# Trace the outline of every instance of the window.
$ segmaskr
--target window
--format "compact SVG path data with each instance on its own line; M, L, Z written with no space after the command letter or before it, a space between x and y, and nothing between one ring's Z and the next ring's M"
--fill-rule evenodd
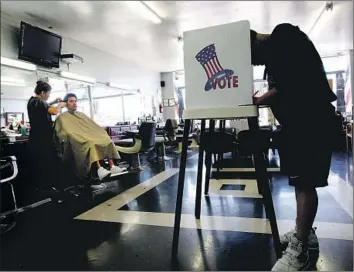
M121 96L117 96L115 97L101 98L97 99L93 99L93 111L94 115L93 118L95 122L102 126L112 126L116 124L118 122L122 122L123 120L122 100Z
M125 95L124 98L124 107L125 119L126 121L130 121L131 123L136 122L138 122L138 118L143 116L144 112L144 109L141 102L141 98L139 94L134 94L136 95Z
M347 70L349 64L348 60L348 56L344 55L342 56L330 57L326 58L322 58L323 65L325 69L326 72L330 72L343 70L343 71Z

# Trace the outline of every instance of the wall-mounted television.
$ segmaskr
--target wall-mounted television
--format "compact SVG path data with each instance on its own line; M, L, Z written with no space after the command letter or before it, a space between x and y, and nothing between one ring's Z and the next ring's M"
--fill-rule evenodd
M19 59L31 62L36 64L42 66L49 68L59 68L60 57L61 53L62 39L59 35L31 25L25 22L21 22L20 32Z

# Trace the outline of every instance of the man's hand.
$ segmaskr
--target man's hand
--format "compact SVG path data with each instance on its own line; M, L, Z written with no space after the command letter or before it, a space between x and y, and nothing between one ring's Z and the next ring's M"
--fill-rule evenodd
M277 91L274 87L263 95L259 97L254 97L253 95L253 101L255 105L271 105L273 101L274 96L276 95Z
M253 96L253 104L255 105L259 105L260 99L260 97L257 97Z

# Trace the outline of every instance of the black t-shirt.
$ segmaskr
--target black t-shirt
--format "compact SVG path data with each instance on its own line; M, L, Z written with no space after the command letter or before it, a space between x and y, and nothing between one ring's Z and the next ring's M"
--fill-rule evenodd
M316 114L326 113L333 110L331 102L335 101L337 97L332 91L329 85L323 65L322 61L315 47L308 37L299 28L289 24L279 24L273 31L270 37L268 53L269 61L267 65L268 80L270 88L274 87L278 90L272 108L275 116L282 125L302 119L310 113L316 111ZM301 120L302 123L307 120Z
M27 107L29 119L31 127L30 136L30 141L42 144L52 144L53 128L53 122L51 116L48 112L48 108L49 108L48 104L44 101L36 97L31 97L28 102Z

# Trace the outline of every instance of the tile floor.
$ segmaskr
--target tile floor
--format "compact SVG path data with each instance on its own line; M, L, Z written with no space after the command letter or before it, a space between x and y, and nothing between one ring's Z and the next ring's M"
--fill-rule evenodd
M1 236L1 251L0 270L199 270L270 270L275 261L275 257L269 224L266 219L261 197L258 194L252 162L246 161L225 165L218 177L213 169L209 196L202 195L201 220L195 220L194 213L195 183L197 172L198 151L191 151L188 155L178 259L171 259L171 251L179 166L178 155L168 154L173 160L162 162L149 163L144 161L147 171L123 176L117 181L108 182L108 190L94 195L89 194L76 198L68 199L60 205L48 204L22 214L17 219L17 226L10 232ZM315 224L318 228L317 234L320 240L320 257L315 268L320 271L353 271L353 163L348 155L344 153L333 154L331 174L328 187L319 189L319 209ZM294 189L288 186L286 177L279 174L277 157L271 157L270 171L272 172L272 192L280 234L294 227L295 207Z

